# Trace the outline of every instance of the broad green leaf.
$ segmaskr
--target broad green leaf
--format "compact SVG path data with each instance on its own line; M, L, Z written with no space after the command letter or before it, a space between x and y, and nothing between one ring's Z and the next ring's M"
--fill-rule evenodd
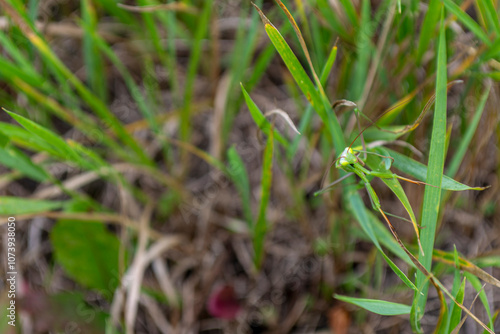
M386 149L389 153L394 159L393 166L394 167L402 172L407 174L418 180L424 182L426 178L428 167L419 162L407 157L404 155L390 149ZM454 180L446 176L443 176L441 186L443 190L457 191L472 190L484 190L484 187L471 187ZM427 188L433 188L428 186L427 186Z
M334 297L339 300L353 304L365 309L371 312L382 315L401 315L410 313L411 306L387 301L370 299L349 297L335 294Z
M59 209L63 207L65 203L64 201L53 201L33 199L26 198L14 197L0 196L0 215L6 216L10 216L26 214L30 214L55 210Z
M94 222L70 220L59 220L50 232L50 236L56 260L64 269L67 274L77 282L90 289L96 289L108 299L111 299L120 279L119 274L119 256L120 242L116 236L110 232L102 222ZM72 208L81 211L77 202Z

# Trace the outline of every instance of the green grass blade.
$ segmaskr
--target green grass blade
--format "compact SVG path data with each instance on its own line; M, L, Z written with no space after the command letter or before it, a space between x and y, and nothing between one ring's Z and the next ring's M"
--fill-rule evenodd
M271 124L260 110L253 100L247 92L242 84L240 84L245 100L250 112L253 119L256 124L265 134L269 136L272 129L273 134L280 143L286 148L288 147L289 143L278 131L272 128Z
M53 52L47 43L38 35L32 32L28 32L28 37L32 43L44 57L49 64L54 68L72 84L80 95L101 119L109 124L111 128L122 141L135 152L141 162L145 164L151 165L152 163L150 159L146 156L144 151L130 134L128 134L123 125L111 112L104 103L87 88L61 61Z
M430 0L429 4L422 26L420 33L418 46L417 51L417 62L419 65L421 61L424 54L428 49L431 40L434 35L436 28L437 24L439 21L439 15L442 4L441 0Z
M253 242L255 254L254 261L256 268L260 268L263 260L264 248L264 243L268 228L268 223L266 217L267 206L269 202L272 182L272 170L273 162L274 144L273 131L269 131L269 135L264 153L262 170L261 187L261 197L258 217L253 229Z
M34 135L39 139L47 143L52 149L49 153L54 154L60 158L66 159L74 162L80 165L82 160L71 148L63 139L53 132L28 119L24 117L6 110L5 110L8 114L27 130Z
M391 268L408 287L416 291L417 289L413 283L408 278L389 258L384 252L376 235L374 229L374 224L381 225L377 218L369 213L360 197L358 193L351 190L346 192L347 199L350 205L350 210L361 226L365 233L374 244ZM395 251L394 253L402 256L407 262L411 262L407 255L401 255L401 251ZM393 239L391 235L389 238Z
M2 196L0 199L0 215L6 216L10 216L26 214L30 214L49 211L56 210L62 208L65 202L61 201L52 201L32 199L26 198L12 197Z
M153 131L158 133L159 129L158 124L154 118L154 114L143 96L139 87L135 82L132 76L126 67L109 46L105 42L102 38L93 31L82 21L82 25L89 35L93 43L102 53L106 55L120 73L122 76L132 97L136 103L141 113L147 121Z
M35 152L48 152L57 157L60 155L54 148L44 141L37 140L33 140L33 134L21 127L12 124L0 122L0 133L4 136L8 137L10 141L19 146L26 149L31 150Z
M450 332L457 327L461 320L462 310L454 303L452 303L450 311L450 320L448 328ZM455 298L459 303L463 303L464 299L466 278L464 278L456 295L455 294Z
M343 27L338 15L334 11L327 0L317 0L317 5L319 9L321 14L325 16L326 20L333 30L336 33L342 38L349 41L349 36L345 28Z
M476 276L471 273L465 271L464 275L469 281L477 293L479 293L479 298L485 309L488 316L489 324L489 328L493 330L494 330L492 320L492 316L490 306L487 295L483 288L483 286L480 281Z
M184 95L184 101L180 121L180 136L181 140L188 141L190 137L191 127L191 111L192 107L191 105L194 89L194 84L202 53L202 46L203 38L205 37L210 26L209 20L213 6L212 7L213 0L206 0L203 4L203 8L201 14L198 18L197 28L191 47L191 52L188 65Z
M243 209L243 214L246 221L249 225L253 222L253 218L250 203L251 198L250 191L250 186L249 182L248 173L243 161L234 146L229 148L227 155L229 164L228 172L232 179L241 197Z
M340 0L340 4L341 3L346 14L353 27L357 27L358 25L358 16L356 12L356 10L352 1L348 0Z
M436 93L435 108L430 147L430 154L426 182L437 187L426 187L424 195L421 224L422 228L421 239L424 255L419 259L423 266L431 273L432 256L438 216L444 165L445 155L446 118L447 104L447 60L446 40L443 14L442 10L441 22L437 54L437 62ZM417 287L423 294L423 296L417 294L415 300L417 319L421 318L425 311L429 282L425 274L418 270L416 283Z
M485 61L495 57L498 58L499 55L500 57L500 38L497 38L497 39L484 55L481 56L481 59Z
M318 113L323 121L327 124L327 116L324 110L322 101L314 85L295 55L290 48L277 29L268 22L265 26L266 31L273 44L287 66L302 92L307 98L313 107Z
M420 232L416 220L416 218L410 203L399 181L395 178L390 178L380 177L381 181L394 193L401 203L407 212L410 218L412 224L414 228L417 238L420 247ZM373 171L377 171L379 166L379 162L375 162L371 155L366 161L367 166ZM392 174L390 171L384 171L385 173Z
M81 2L82 19L88 28L84 30L83 43L83 57L85 66L84 66L87 76L87 82L93 91L101 100L106 101L106 87L105 85L106 81L103 75L105 74L103 64L99 53L95 45L91 34L96 32L97 28L97 19L95 9L91 0L85 0Z
M5 166L18 171L34 180L41 182L47 180L49 176L45 170L39 165L33 163L29 157L25 155L22 151L13 146L4 148L0 147L0 163Z
M487 34L482 30L481 26L477 23L457 5L453 1L449 0L443 0L445 7L453 14L457 17L460 22L461 22L469 29L482 41L487 45L490 46L491 42Z
M428 167L402 154L397 152L390 149L386 149L390 156L394 158L394 163L391 165L400 171L409 175L416 179L421 181L425 181L428 169ZM445 175L442 179L441 189L446 190L455 191L476 190L484 190L484 187L471 187L467 185L461 183Z
M323 87L324 87L327 81L328 77L331 72L333 65L335 62L337 54L337 46L335 45L330 51L329 55L321 73L320 78L320 82Z
M342 301L356 305L369 311L377 314L389 316L392 315L401 315L410 313L411 306L387 301L370 299L349 297L335 294L334 297Z
M327 60L325 64L321 73L320 80L321 85L324 87L327 81L328 77L335 62L337 54L337 48L335 45L331 50ZM313 109L310 103L301 119L299 126L299 132L304 134L309 125L312 118L313 113ZM290 160L294 156L297 150L299 144L300 138L298 135L294 139L287 152L287 156Z
M351 79L349 92L350 94L349 100L358 101L361 97L363 90L364 84L359 84L365 82L367 77L370 60L372 56L373 47L372 46L371 40L376 29L372 29L372 23L370 16L371 14L370 2L369 0L362 0L361 19L361 23L357 34L356 41L357 56L353 74Z
M498 15L496 11L495 6L492 0L477 0L477 5L478 3L480 10L481 8L481 14L485 17L490 29L495 32L497 37L500 37L500 21Z

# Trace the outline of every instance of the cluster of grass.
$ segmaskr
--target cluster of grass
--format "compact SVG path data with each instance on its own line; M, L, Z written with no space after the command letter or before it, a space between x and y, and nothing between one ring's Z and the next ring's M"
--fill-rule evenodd
M71 321L85 332L119 333L196 331L319 330L328 326L335 331L358 330L385 316L393 316L392 329L454 333L463 328L494 333L499 283L493 272L500 264L495 241L487 237L496 234L499 165L495 155L499 121L495 109L500 77L500 8L493 0L451 1L341 1L250 2L142 0L131 6L111 1L56 1L44 5L36 1L0 0L6 20L0 31L0 104L4 108L0 120L0 163L4 166L1 181L0 214L17 220L20 278L26 281L23 299L37 298L52 314L63 308L78 311L62 313L41 323L35 319L44 314L24 305L37 331L59 331ZM347 174L329 166L348 146L357 147L367 144L374 162L364 159L367 180L357 185L355 177L346 177L331 191L315 197L326 171L331 182ZM212 321L204 306L214 285L234 285L242 310L235 321ZM390 177L389 167L429 185L407 186ZM420 237L418 241L411 224L387 214L408 215ZM382 331L389 326L382 320L372 329ZM475 218L471 227L464 224L471 212ZM9 328L4 316L0 326L4 332Z

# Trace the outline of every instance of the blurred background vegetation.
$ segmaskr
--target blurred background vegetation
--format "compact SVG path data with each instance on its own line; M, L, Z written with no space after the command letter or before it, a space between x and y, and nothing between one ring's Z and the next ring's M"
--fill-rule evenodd
M2 292L0 326L3 333L329 333L404 333L413 331L408 315L384 317L334 299L333 294L393 301L410 306L414 295L391 270L352 214L340 185L324 196L314 196L331 161L338 155L322 121L313 110L267 36L257 10L246 0L123 1L0 0L0 107L0 215L17 219L18 327L9 326L4 313L9 301ZM351 111L335 110L347 144L389 108L397 106L379 120L378 125L390 129L414 123L435 91L438 40L441 11L446 37L447 80L464 80L448 91L445 174L467 185L491 187L481 192L442 192L435 249L458 254L498 278L500 262L499 157L500 4L494 0L451 1L385 0L291 0L285 2L303 33L315 71L320 74L330 59L336 59L331 70L324 73L324 90L331 103L342 98L356 103L365 116L359 128ZM479 290L480 298L470 310L493 329L499 307L498 287L481 284L476 276L456 270L452 254L449 263L437 261L432 272L469 307ZM432 107L416 130L399 139L406 144L388 146L427 165L433 120ZM285 39L311 77L312 72L291 24L275 1L255 1ZM271 118L274 131L266 130L246 106L242 86L263 113L281 109L301 131L297 135L281 117ZM425 332L432 331L443 317L438 293L430 288L426 312L420 323ZM381 241L391 258L413 280L416 271L401 256L381 222L376 219ZM382 182L372 181L384 210L405 217L405 208ZM403 187L418 217L425 187L405 183ZM393 223L404 241L417 247L412 225L406 221L393 218ZM396 137L372 126L364 132L365 141L392 141ZM462 326L463 333L479 333L480 325L468 318ZM449 314L444 332L450 333L458 322ZM368 208L371 202L364 189L359 192ZM255 247L262 247L262 258L256 259ZM340 176L332 169L331 181ZM0 261L6 268L6 254Z

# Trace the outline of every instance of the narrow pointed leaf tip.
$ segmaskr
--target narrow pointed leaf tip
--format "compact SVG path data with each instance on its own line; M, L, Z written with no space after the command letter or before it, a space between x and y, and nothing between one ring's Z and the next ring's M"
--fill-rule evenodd
M264 25L269 25L274 27L270 21L265 15L259 7L253 2L250 3L255 7L259 14Z

